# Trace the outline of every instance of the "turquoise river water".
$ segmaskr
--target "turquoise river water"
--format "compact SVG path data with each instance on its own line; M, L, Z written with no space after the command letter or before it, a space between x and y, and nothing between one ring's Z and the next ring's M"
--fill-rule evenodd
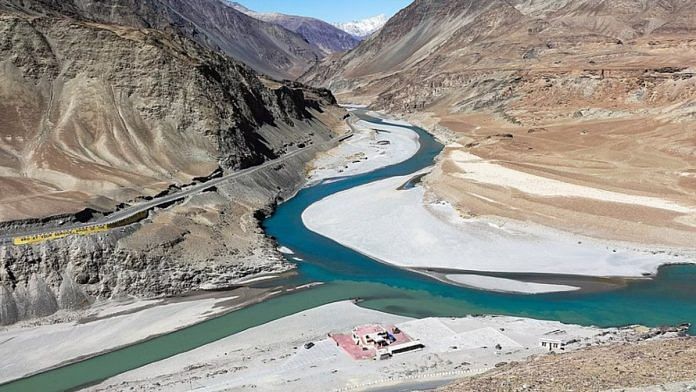
M301 212L311 204L331 194L380 179L412 173L429 166L442 148L429 134L417 127L410 127L420 135L421 147L417 154L407 161L368 173L326 182L303 189L294 197L279 206L274 214L264 222L265 230L282 245L292 249L304 261L298 262L298 274L282 283L297 285L312 282L325 282L308 290L297 291L152 339L0 386L0 391L58 391L78 389L132 369L181 353L272 320L327 303L347 299L360 298L364 307L412 317L440 316L461 316L469 314L503 314L555 320L586 325L611 326L638 324L653 326L687 322L696 323L696 265L675 265L662 267L655 279L635 281L615 290L595 292L570 292L535 295L519 295L481 291L446 284L426 276L380 263L306 229L301 220ZM363 119L376 122L380 120L358 113Z

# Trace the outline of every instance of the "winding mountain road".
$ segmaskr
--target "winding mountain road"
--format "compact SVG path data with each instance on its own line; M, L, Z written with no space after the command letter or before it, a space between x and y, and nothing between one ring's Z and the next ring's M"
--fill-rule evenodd
M218 178L211 179L203 183L186 187L175 193L161 196L148 201L142 202L129 206L93 221L84 223L67 224L63 226L9 233L0 235L0 246L9 244L13 244L13 239L17 237L31 236L84 228L100 225L116 224L145 211L180 200L207 190L225 182L251 174L268 167L276 165L309 149L328 145L344 140L353 135L353 126L348 120L347 122L351 130L347 133L318 144L309 145L290 152L282 156L259 165L231 173Z

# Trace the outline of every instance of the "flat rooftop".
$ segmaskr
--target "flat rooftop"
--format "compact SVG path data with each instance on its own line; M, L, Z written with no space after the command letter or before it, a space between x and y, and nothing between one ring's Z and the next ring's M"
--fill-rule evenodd
M384 326L377 324L370 324L368 325L362 325L355 328L350 333L332 333L330 336L342 350L355 360L374 359L377 353L377 348L372 345L360 344L355 342L353 338L353 334L357 335L363 343L366 335L370 335L382 332L387 332L393 336L396 340L390 344L390 346L399 345L413 341L413 339L398 328L395 334L395 325L388 325Z

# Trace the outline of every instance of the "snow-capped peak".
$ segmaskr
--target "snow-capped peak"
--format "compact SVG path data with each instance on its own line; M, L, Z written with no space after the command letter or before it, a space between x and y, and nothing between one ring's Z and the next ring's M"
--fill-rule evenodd
M387 23L387 17L383 14L382 14L368 18L344 23L337 23L333 25L359 38L365 38L381 28Z

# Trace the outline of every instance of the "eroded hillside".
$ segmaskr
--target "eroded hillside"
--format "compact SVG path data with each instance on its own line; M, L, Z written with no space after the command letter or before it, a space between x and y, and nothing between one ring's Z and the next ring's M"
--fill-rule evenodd
M609 345L582 349L574 352L538 356L519 363L502 363L495 369L439 389L443 392L473 391L494 392L530 390L537 391L565 391L569 390L584 391L681 391L692 390L696 376L695 366L696 342L693 338L679 338L655 341L626 343L616 343Z
M344 112L329 91L261 77L244 64L210 50L175 32L95 21L67 11L64 16L39 1L0 5L0 202L1 234L20 233L28 227L47 230L78 218L77 213L87 208L110 213L123 203L130 204L214 175L227 174L302 150L274 164L190 196L163 210L159 208L138 224L89 236L73 236L21 247L5 242L0 245L0 324L50 315L58 311L82 309L95 301L127 297L175 296L200 290L233 287L246 276L287 271L291 266L278 256L274 243L259 229L259 220L277 201L293 193L305 180L305 164L340 131ZM58 317L72 317L60 312Z
M689 1L578 0L558 1L448 1L418 0L392 18L379 33L339 59L327 59L304 76L304 81L333 88L342 101L370 103L376 108L402 113L436 131L450 142L428 184L432 191L455 204L464 216L502 216L549 225L596 237L692 248L696 227L696 116L696 68L696 5ZM681 207L663 208L635 202L635 197L655 198Z
M252 165L282 155L289 146L330 137L328 130L311 135L303 129L315 119L309 111L333 102L328 94L281 85L269 88L247 67L198 47L188 40L159 31L52 18L3 13L0 20L2 62L0 111L2 115L2 204L0 218L6 220L41 217L53 214L75 212L83 208L108 209L139 196L157 194L172 184L186 184L196 177L207 177L219 167L231 170Z

